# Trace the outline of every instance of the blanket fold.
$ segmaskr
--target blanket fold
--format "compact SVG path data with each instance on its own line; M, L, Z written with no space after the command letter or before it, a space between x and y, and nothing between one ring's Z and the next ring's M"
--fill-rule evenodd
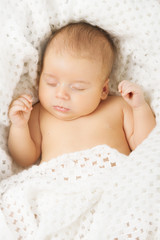
M158 159L145 161L131 157L126 157L115 150L105 145L101 145L90 149L69 154L65 154L39 166L35 166L1 182L0 188L1 198L0 204L1 208L0 216L3 215L3 223L15 237L15 239L59 239L57 240L66 239L103 239L148 239L158 239L157 233L160 225L160 191L159 187L160 179L160 166Z

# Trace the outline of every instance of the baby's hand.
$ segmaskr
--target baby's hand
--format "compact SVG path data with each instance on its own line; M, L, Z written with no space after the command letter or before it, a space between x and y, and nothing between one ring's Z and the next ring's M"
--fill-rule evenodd
M132 108L136 108L142 106L145 102L144 96L142 91L139 85L136 84L125 80L121 82L120 83L118 87L118 89L124 99Z
M22 95L12 102L9 108L9 112L8 114L9 118L14 126L21 127L25 126L27 124L30 117L31 112L32 108L32 99L30 95L23 94L25 95Z

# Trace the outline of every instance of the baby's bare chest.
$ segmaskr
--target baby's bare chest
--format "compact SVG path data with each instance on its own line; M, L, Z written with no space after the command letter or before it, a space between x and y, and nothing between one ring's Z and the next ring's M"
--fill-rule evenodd
M95 138L99 138L98 139L106 137L113 134L113 132L117 130L118 129L118 125L116 125L112 122L108 121L104 122L104 121L99 122L97 121L85 121L83 124L83 121L70 122L57 122L57 121L53 123L53 124L49 122L44 126L42 127L42 131L43 139L50 141L50 139L57 142L67 142L71 141L73 143L74 140L80 141L84 140L83 141L87 140L91 141Z
M123 130L122 123L121 119L113 118L113 116L108 116L108 118L103 118L99 115L93 115L70 121L62 121L57 119L47 118L43 119L41 124L42 140L42 146L43 158L48 159L48 160L53 157L66 153L78 151L96 146L96 145L105 144L118 149L118 145L123 141L125 142L125 138Z

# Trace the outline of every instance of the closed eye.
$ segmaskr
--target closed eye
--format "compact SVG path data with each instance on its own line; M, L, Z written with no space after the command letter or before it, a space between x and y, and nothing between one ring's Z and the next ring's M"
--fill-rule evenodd
M45 80L48 86L49 85L55 87L57 86L58 82L58 81L52 78L46 78Z
M73 84L75 85L71 85L71 88L72 90L83 91L87 89L87 87L83 85L79 84Z
M83 91L86 89L84 88L72 87L72 90Z
M55 83L47 82L47 85L55 87L57 86L57 83Z

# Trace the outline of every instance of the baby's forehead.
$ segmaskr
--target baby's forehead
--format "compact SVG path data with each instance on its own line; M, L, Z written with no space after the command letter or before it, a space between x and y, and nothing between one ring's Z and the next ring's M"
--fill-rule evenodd
M93 62L99 64L101 63L102 65L102 55L100 54L96 54L94 50L89 50L87 49L82 51L82 50L70 48L68 47L66 48L61 45L57 44L53 45L50 45L47 51L45 58L47 59L47 56L54 57L54 58L58 57L65 58L67 57L68 59L83 60L85 61L86 60L90 62Z
M98 41L97 39L97 44L93 43L91 43L86 39L80 42L75 38L71 38L71 36L68 36L67 32L64 31L59 33L55 36L53 36L46 49L46 52L50 51L54 51L56 54L60 54L62 55L65 53L69 54L75 57L86 58L92 60L98 60L102 59L103 55L103 51L102 47L98 47Z

